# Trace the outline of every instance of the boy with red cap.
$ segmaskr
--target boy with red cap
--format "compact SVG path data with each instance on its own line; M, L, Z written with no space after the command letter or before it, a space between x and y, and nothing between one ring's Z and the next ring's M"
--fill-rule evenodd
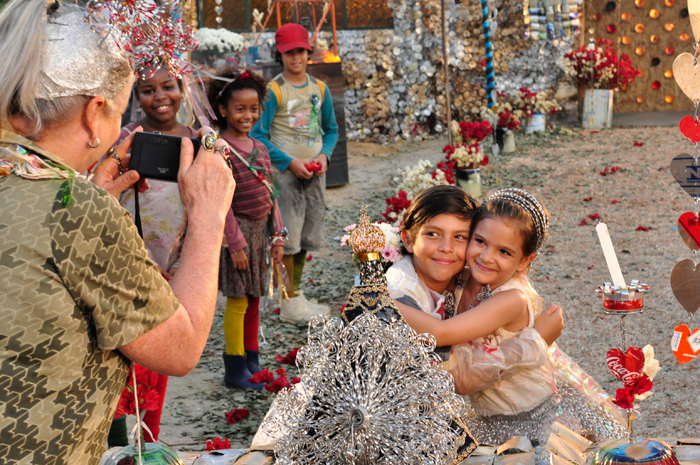
M282 306L280 317L284 320L292 320L322 312L327 313L328 307L309 302L299 289L307 251L317 251L322 245L325 210L325 176L330 158L338 138L338 129L333 108L332 97L325 83L307 74L306 69L312 48L309 43L309 32L299 24L290 23L278 29L275 36L277 51L276 58L284 66L284 71L269 83L269 98L258 122L250 135L267 146L280 193L277 199L283 222L290 232L284 248L284 264L292 280L292 294L289 302Z

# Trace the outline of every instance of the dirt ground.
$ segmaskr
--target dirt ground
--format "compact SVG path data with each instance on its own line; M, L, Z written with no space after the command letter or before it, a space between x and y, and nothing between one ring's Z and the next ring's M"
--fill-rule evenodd
M619 318L604 315L594 289L610 278L594 229L597 215L608 224L626 280L639 279L652 285L643 314L627 317L629 345L653 344L662 369L654 380L653 395L639 404L635 425L639 434L654 437L696 437L700 407L698 360L681 366L671 352L670 343L675 325L688 323L688 315L674 299L668 280L675 262L692 255L677 233L677 218L685 211L693 211L693 201L675 182L668 169L672 157L693 148L674 128L639 128L598 131L551 131L543 135L517 135L518 152L500 156L483 171L484 195L499 187L524 187L540 199L551 214L550 238L530 277L545 302L556 302L565 309L566 329L557 343L611 394L622 386L606 367L605 354L611 348L620 347ZM306 294L330 305L337 311L350 290L356 272L348 249L338 245L343 226L356 222L359 206L367 205L373 220L378 220L385 208L384 199L397 191L390 183L398 169L424 159L436 162L442 159L443 140L430 140L418 144L389 147L366 143L349 143L350 184L327 190L326 244L322 250L312 253L302 283ZM199 366L185 378L171 378L163 416L161 440L180 450L203 450L207 439L226 436L234 447L247 447L275 394L230 390L223 385L222 298L208 344ZM304 344L306 326L281 323L277 315L267 311L261 318L265 340L260 349L263 366L275 370L285 367L289 378L298 375L296 368L276 362L274 358ZM235 408L248 408L251 416L228 426L224 413ZM620 171L602 176L602 172L618 166ZM693 327L700 326L700 316Z

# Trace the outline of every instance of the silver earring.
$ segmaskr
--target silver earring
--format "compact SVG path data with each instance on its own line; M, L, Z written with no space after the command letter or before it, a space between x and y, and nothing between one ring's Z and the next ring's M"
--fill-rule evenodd
M93 148L97 148L100 144L100 139L96 137L95 136L95 141L94 146L92 142L88 142L89 147Z

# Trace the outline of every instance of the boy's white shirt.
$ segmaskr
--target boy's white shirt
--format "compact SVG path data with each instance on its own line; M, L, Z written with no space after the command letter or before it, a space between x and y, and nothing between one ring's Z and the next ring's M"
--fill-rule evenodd
M387 286L393 299L398 300L403 297L408 297L415 301L418 305L420 310L442 321L442 316L437 312L442 307L445 298L443 295L429 289L427 285L418 277L413 264L411 255L406 255L400 260L392 265L386 272Z

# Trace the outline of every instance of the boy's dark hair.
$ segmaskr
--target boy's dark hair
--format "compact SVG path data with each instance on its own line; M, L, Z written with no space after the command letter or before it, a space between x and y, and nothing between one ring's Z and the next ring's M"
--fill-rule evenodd
M406 231L409 237L413 243L419 230L433 218L442 214L450 214L455 215L465 220L471 220L480 204L464 190L454 185L442 185L428 188L419 193L413 200L403 216L401 231ZM411 255L402 244L402 254Z
M517 224L523 239L523 252L524 256L528 256L538 253L538 243L544 243L546 236L545 230L545 237L540 238L532 216L525 208L514 201L503 198L496 198L491 200L487 200L476 212L471 224L470 235L474 233L476 227L480 221L486 218L493 218L497 217L512 221ZM548 222L549 215L545 207L541 205L542 213Z
M282 59L282 54L277 50L275 50L275 61L281 65L282 66L284 66ZM312 50L308 51L309 55L310 58L313 53L314 53L314 49L312 47Z
M265 80L257 74L249 70L240 71L236 68L232 66L227 66L217 70L215 74L220 77L228 79L235 79L231 82L215 79L211 79L207 86L207 97L216 117L215 125L222 131L227 127L226 119L220 113L219 106L226 107L230 101L234 92L244 89L252 89L257 92L261 108L261 112L267 93L267 85Z

